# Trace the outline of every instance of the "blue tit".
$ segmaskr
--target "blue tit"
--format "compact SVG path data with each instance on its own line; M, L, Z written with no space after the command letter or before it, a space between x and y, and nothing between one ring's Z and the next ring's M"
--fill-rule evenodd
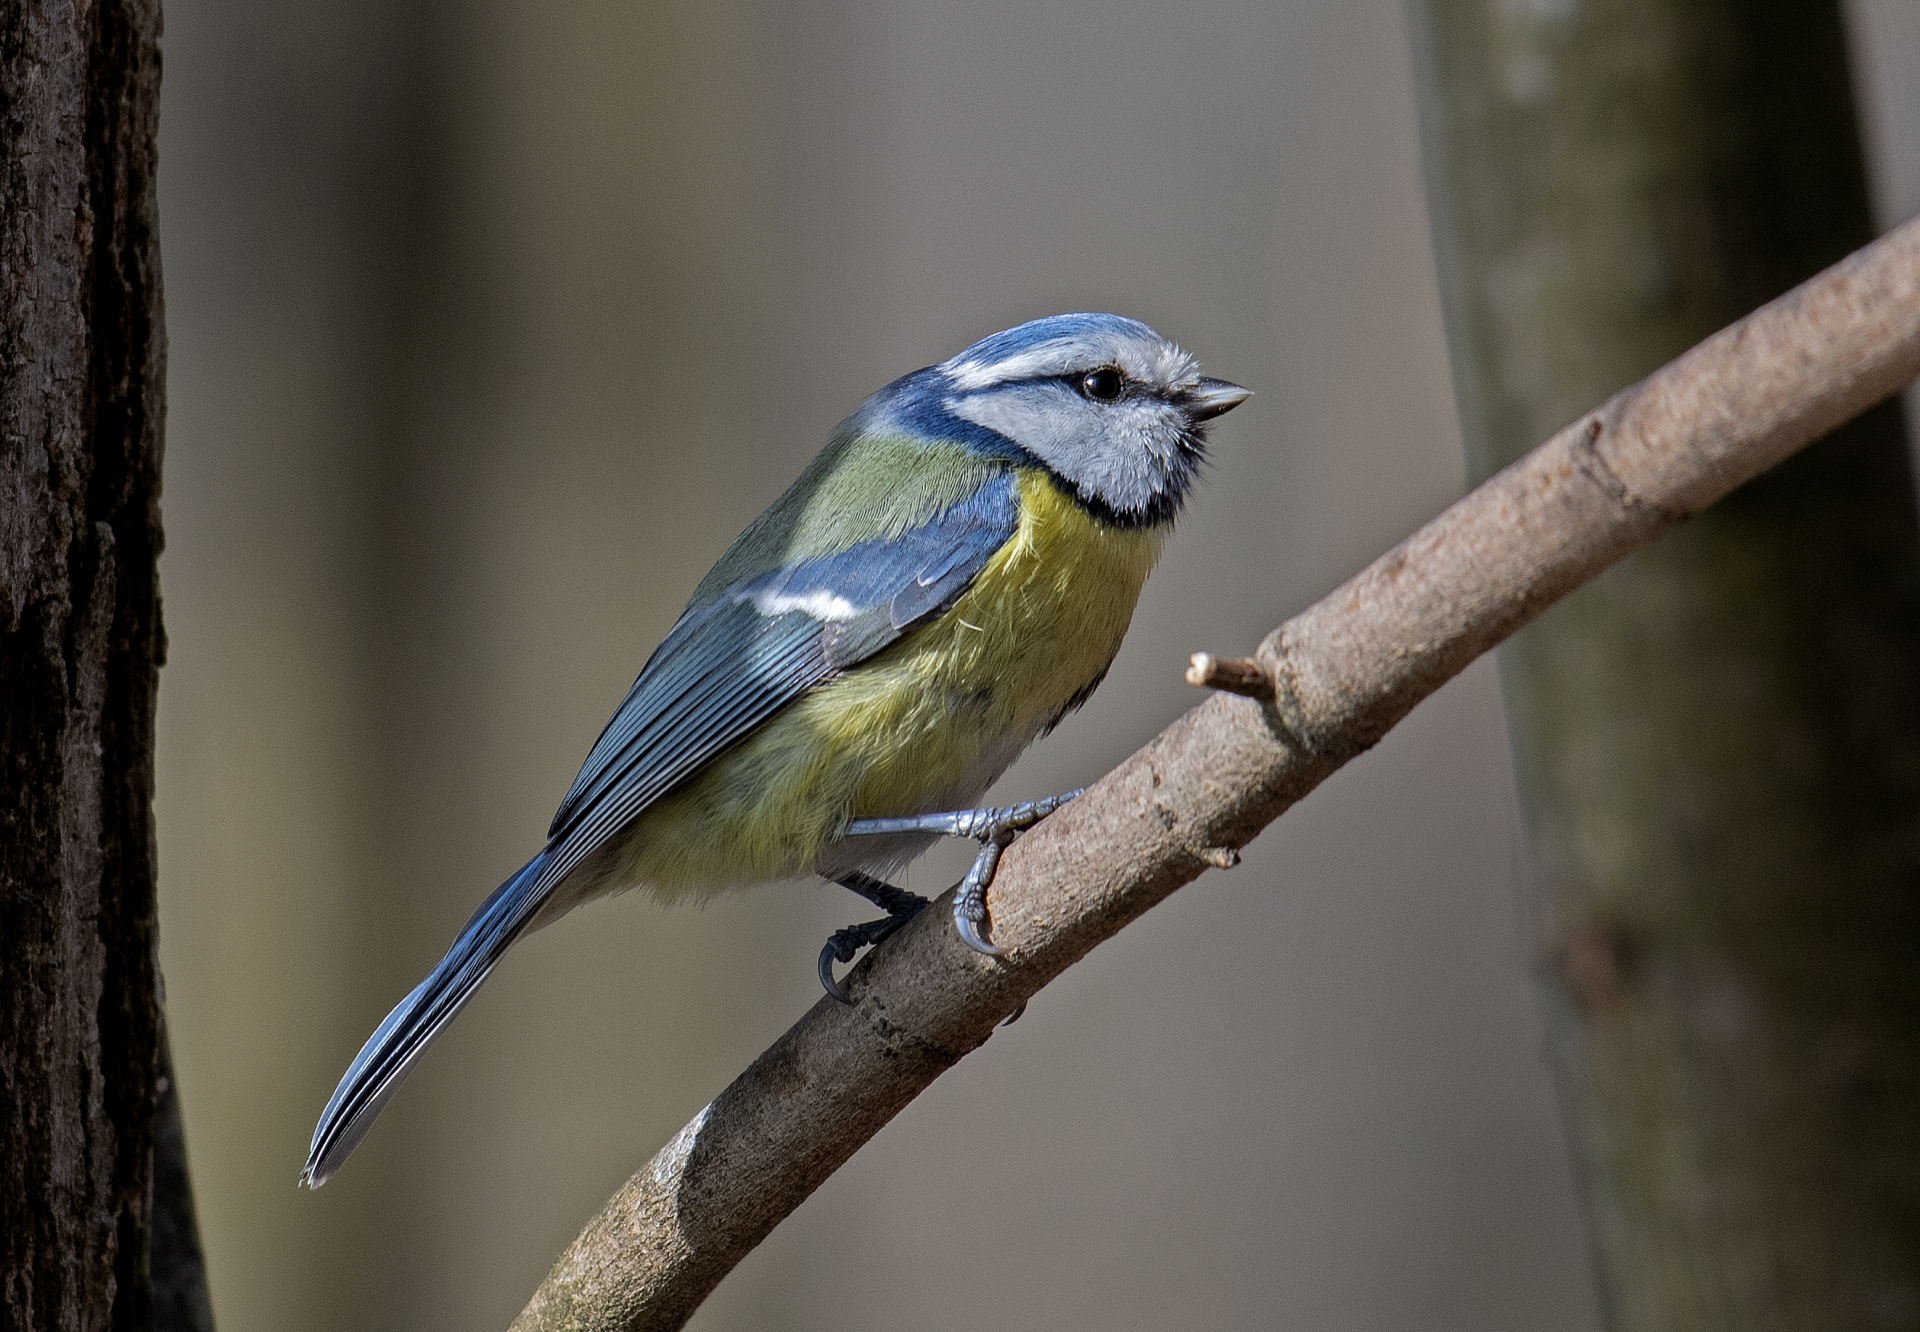
M1119 649L1140 592L1203 461L1207 424L1251 396L1245 388L1199 375L1194 359L1143 323L1109 314L1066 314L1033 321L985 338L948 360L893 381L841 424L823 452L720 558L621 702L560 805L542 849L483 902L430 975L389 1013L353 1060L318 1123L301 1179L316 1188L336 1172L429 1043L463 1007L512 943L591 898L637 886L667 901L702 898L732 887L816 874L848 886L887 910L888 918L836 934L819 961L824 984L842 998L829 966L886 935L925 901L884 881L945 834L976 835L986 844L954 908L963 938L986 952L984 886L999 848L1059 801L985 812L970 808L1024 749L1092 695Z

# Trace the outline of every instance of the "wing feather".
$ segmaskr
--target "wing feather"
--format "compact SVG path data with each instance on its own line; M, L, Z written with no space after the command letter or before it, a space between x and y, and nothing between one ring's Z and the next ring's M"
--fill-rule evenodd
M945 512L897 537L865 542L831 556L795 562L737 582L711 601L688 612L652 656L595 746L556 815L548 835L552 861L541 877L553 883L627 822L802 692L879 651L953 602L1019 526L1017 477L1001 471Z

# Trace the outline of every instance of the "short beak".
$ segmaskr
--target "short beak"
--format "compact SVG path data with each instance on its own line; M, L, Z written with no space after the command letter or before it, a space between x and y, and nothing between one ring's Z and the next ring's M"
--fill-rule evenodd
M1197 424L1211 420L1226 413L1253 396L1252 391L1230 382L1209 378L1200 378L1196 387L1186 397L1187 412L1191 421Z

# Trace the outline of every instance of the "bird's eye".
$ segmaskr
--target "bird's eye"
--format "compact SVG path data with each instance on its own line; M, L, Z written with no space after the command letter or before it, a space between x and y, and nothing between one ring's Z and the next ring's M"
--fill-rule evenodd
M1096 401L1111 402L1120 397L1125 381L1118 370L1111 368L1101 368L1089 372L1081 379L1080 388L1085 396Z

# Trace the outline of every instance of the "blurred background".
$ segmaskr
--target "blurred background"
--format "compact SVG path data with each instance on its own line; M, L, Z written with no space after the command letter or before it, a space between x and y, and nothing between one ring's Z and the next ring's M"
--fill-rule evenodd
M1404 18L1392 0L1141 3L607 3L603 0L169 0L161 204L171 348L160 789L163 969L217 1316L234 1329L504 1327L590 1212L818 996L811 960L828 932L868 913L842 889L803 884L669 912L636 897L595 905L523 944L421 1066L342 1174L318 1195L293 1187L315 1117L361 1039L433 962L478 900L530 852L598 729L704 569L871 390L1000 327L1057 310L1111 309L1147 320L1259 395L1215 430L1215 458L1102 693L1006 777L1001 797L1031 797L1088 781L1196 700L1179 675L1190 651L1240 652L1458 495L1463 474L1426 226ZM720 1287L695 1328L1597 1328L1595 1296L1541 1046L1521 840L1494 671L1481 662L1249 848L1243 867L1201 879L1078 966L900 1116ZM1883 225L1920 211L1920 9L1907 0L1855 0L1848 11ZM913 886L937 892L965 861L953 851L914 869Z

